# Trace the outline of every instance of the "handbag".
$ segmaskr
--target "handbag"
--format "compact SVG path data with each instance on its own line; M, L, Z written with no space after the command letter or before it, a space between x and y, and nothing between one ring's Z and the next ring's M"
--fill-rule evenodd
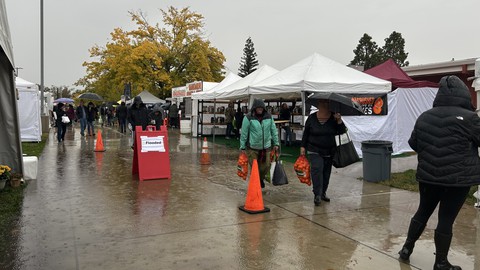
M63 115L61 119L62 123L63 123L67 124L71 122L70 121L69 117L64 115L64 117Z
M342 168L352 164L360 160L360 159L350 138L347 132L343 133L344 134L339 134L336 140L337 146L333 158L333 166L337 168Z
M288 178L284 169L281 161L277 159L273 175L272 184L275 186L283 185L288 184Z

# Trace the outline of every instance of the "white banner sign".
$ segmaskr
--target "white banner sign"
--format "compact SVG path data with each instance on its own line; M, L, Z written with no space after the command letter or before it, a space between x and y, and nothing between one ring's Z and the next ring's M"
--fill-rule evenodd
M141 140L141 152L165 152L164 139L165 136L150 137L144 136L140 136Z

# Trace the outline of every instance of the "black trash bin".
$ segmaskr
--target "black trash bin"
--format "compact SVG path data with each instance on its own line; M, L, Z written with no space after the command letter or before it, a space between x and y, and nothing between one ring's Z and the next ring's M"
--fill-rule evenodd
M367 141L362 141L362 145L363 175L364 180L371 182L377 182L385 180L390 179L391 173L391 153L393 152L392 143L391 141L373 140L369 140Z

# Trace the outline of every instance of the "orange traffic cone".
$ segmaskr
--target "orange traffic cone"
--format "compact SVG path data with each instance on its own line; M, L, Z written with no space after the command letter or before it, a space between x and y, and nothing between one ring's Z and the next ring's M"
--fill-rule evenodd
M270 208L264 207L263 200L260 183L260 179L258 165L256 158L253 161L248 188L246 200L244 206L240 206L239 209L250 214L255 214L269 212Z
M206 137L204 137L204 140L202 146L200 162L201 165L209 165L210 163L210 156L208 152L208 142Z
M93 151L98 152L104 152L105 150L103 143L101 132L102 131L98 130L96 143L95 150Z

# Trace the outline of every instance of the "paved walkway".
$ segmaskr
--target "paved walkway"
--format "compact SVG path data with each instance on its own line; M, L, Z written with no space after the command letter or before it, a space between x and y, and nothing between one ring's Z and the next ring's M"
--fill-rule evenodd
M236 176L235 166L238 152L218 145L209 145L213 165L203 166L198 164L201 141L181 134L176 129L169 132L172 180L139 181L131 175L132 152L129 137L105 127L103 134L106 153L93 152L95 139L91 137L81 138L78 131L68 130L66 140L60 144L55 141L52 132L39 162L38 179L30 182L26 190L15 269L250 269L432 269L434 257L433 232L436 222L436 215L429 223L411 258L411 266L397 261L397 252L404 241L410 218L417 207L418 194L358 180L362 175L361 163L333 172L329 192L332 201L315 208L311 188L297 181L291 164L286 165L290 185L275 187L268 184L263 193L265 204L272 212L251 216L238 210L245 200L247 183ZM450 260L466 269L480 269L480 245L476 245L480 238L478 213L473 207L464 206L456 222ZM399 171L415 167L415 157L392 159L392 170Z

